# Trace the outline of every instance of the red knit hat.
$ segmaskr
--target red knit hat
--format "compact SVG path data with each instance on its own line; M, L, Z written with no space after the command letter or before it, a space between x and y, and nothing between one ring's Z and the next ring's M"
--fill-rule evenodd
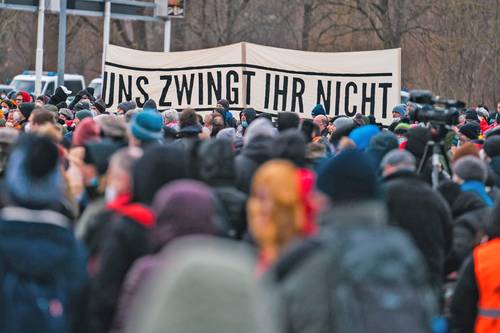
M20 91L16 94L22 96L23 103L30 103L31 101L31 96L25 91Z
M86 143L90 141L95 141L100 139L100 131L99 127L95 121L91 118L84 118L78 125L75 130L73 137L73 146L82 146Z

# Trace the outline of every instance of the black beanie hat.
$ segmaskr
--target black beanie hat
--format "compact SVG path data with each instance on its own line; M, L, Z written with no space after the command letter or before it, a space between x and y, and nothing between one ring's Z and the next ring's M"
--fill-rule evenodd
M474 110L467 110L465 113L465 119L467 120L479 122L480 121L477 112Z
M360 200L373 200L378 199L379 192L376 171L376 167L372 161L367 157L365 153L355 150L348 150L341 153L327 162L319 172L317 180L317 187L331 199L333 203L352 202Z
M278 115L277 125L279 132L284 131L288 129L296 129L298 128L300 124L300 120L299 116L295 113L289 112L279 112Z
M459 130L459 132L471 140L477 140L481 132L481 130L479 124L475 122L471 122L462 126Z
M28 119L33 111L35 107L35 104L31 103L21 103L19 106L19 110L26 120L27 119Z
M491 158L498 156L500 156L500 136L496 135L495 135L486 139L483 148L486 154Z
M99 98L93 104L94 107L102 114L106 113L106 105L104 101L105 100L103 100Z

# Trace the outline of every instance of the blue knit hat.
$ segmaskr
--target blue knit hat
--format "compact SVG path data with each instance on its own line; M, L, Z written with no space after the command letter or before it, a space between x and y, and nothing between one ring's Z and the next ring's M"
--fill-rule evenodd
M134 137L140 141L147 142L156 140L160 140L163 136L162 130L163 124L162 116L159 112L151 110L146 110L148 111L143 111L134 116L131 123L131 131Z
M396 112L400 114L401 117L405 117L406 116L407 108L406 104L397 104L392 110L392 112Z
M365 151L369 144L372 137L379 133L380 129L375 125L367 125L354 129L348 137L356 144L357 149L361 151Z
M49 138L30 134L22 136L11 155L8 163L6 175L6 186L9 197L16 205L32 209L42 209L62 202L63 198L62 189L62 177L59 170L59 153L57 147Z
M313 109L311 113L312 117L315 117L319 115L326 115L325 109L324 108L321 104L317 104Z
M334 203L343 202L353 202L359 200L372 200L377 199L379 194L378 185L376 174L376 167L366 154L355 150L348 150L341 153L324 164L318 173L317 184L318 189L329 197Z

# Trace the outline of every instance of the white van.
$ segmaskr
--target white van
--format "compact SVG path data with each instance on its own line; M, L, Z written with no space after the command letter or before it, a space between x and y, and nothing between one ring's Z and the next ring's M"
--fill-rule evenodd
M10 84L17 91L23 90L31 94L34 93L36 76L34 71L24 71L23 73L14 77ZM71 74L64 74L64 86L73 93L69 96L73 96L86 87L83 75ZM42 76L42 95L53 95L57 85L57 73L53 72L44 72Z
M92 87L94 90L94 97L96 98L100 98L102 94L101 95L102 85L102 78L94 78L90 83L88 87Z

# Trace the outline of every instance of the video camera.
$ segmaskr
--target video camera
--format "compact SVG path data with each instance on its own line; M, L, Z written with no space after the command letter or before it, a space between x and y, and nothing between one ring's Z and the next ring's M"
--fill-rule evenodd
M409 114L411 120L426 123L430 123L436 125L455 125L459 123L459 110L465 107L465 103L457 100L449 99L440 99L439 97L433 96L431 92L426 90L412 90L410 93L410 102L418 104L415 109L411 110Z

